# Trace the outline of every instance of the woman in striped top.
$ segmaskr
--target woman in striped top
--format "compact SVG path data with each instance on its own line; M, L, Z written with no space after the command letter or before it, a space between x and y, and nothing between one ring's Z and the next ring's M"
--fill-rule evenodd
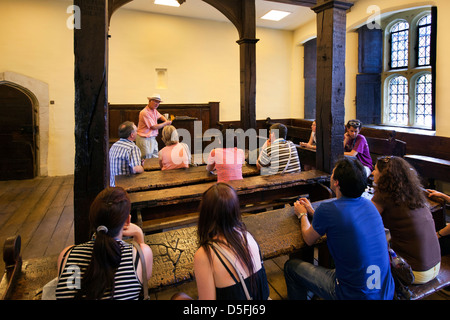
M131 206L129 197L125 190L119 187L108 187L97 195L90 208L90 213L89 217L91 225L96 232L91 240L85 243L67 248L62 251L58 260L58 274L60 275L56 291L56 299L84 299L89 300L106 299L123 300L138 299L142 290L142 266L136 250L133 245L122 240L123 236L132 237L141 247L146 263L147 279L152 275L153 254L149 246L144 243L144 236L142 230L136 225L130 222L130 210Z

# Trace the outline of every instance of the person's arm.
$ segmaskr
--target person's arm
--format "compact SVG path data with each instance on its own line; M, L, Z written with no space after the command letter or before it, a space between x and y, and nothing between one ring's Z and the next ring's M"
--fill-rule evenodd
M149 127L153 130L158 130L166 126L171 124L173 122L167 119L162 115L157 119L163 122L159 123L158 123L151 126Z
M447 195L441 192L431 189L427 189L428 193L429 191L428 197L437 197L442 199L448 202L450 202L450 196Z
M314 210L309 202L306 198L302 198L297 201L294 204L295 213L300 220L302 235L304 240L306 244L310 246L314 244L321 236L314 229L311 225L308 219L308 213L312 216L314 215Z
M141 156L140 149L137 147L133 148L130 155L130 165L132 166L133 172L135 174L144 172L143 162L142 162L140 158Z
M129 223L124 225L123 232L123 236L132 237L135 242L139 244L142 250L145 259L147 272L147 277L148 279L152 276L153 260L153 253L150 247L146 243L145 245L145 240L143 232L140 227L133 223ZM142 280L141 277L142 271L142 267L141 263L138 263L137 273L140 280Z
M212 265L203 247L200 247L197 251L194 256L194 272L197 286L198 296L199 300L216 300L216 291Z
M314 143L314 133L312 130L309 141L307 143L303 142L300 142L300 144L302 147L306 147L312 149L316 149L316 146L312 143Z
M447 226L437 231L437 233L436 233L438 238L439 238L450 235L450 224L447 224L449 225L445 225Z
M215 168L215 159L214 161L215 155L215 149L212 149L208 157L206 168L207 171L212 172Z

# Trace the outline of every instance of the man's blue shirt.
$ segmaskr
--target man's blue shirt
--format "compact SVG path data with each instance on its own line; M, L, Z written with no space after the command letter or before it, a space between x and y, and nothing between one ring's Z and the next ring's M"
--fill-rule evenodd
M341 197L337 200L323 203L315 210L312 226L315 231L321 235L326 235L328 248L334 260L336 269L336 293L339 299L374 299L381 300L393 298L395 287L393 279L391 275L387 242L381 216L372 202L362 197L356 198Z

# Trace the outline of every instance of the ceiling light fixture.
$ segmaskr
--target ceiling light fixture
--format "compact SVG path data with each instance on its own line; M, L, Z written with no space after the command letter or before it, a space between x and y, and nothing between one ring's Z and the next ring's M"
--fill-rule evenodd
M279 21L292 13L290 12L275 10L271 10L263 16L260 18L262 19L275 21Z
M154 3L154 4L161 5L176 7L179 7L180 5L180 3L176 0L155 0Z

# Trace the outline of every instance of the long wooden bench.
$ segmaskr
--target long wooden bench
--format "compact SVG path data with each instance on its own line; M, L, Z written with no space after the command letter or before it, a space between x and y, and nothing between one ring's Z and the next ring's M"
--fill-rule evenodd
M450 161L433 157L421 155L414 155L408 154L403 157L414 167L423 180L424 185L430 188L434 189L435 187L434 180L439 180L449 182L450 180Z
M252 176L239 180L227 182L236 189L243 212L259 210L263 206L271 207L282 204L293 202L293 197L303 194L308 194L311 200L314 201L328 198L332 196L331 191L325 185L329 183L329 175L316 169L304 172L266 176ZM170 188L130 193L133 212L136 212L136 222L147 232L153 231L161 226L161 222L169 221L170 226L177 226L196 221L198 209L203 193L216 182L204 183Z
M393 135L387 139L370 137L365 137L369 145L369 149L373 164L375 164L377 160L380 156L394 156L403 157L406 153L406 143L403 141L395 139L394 135Z

